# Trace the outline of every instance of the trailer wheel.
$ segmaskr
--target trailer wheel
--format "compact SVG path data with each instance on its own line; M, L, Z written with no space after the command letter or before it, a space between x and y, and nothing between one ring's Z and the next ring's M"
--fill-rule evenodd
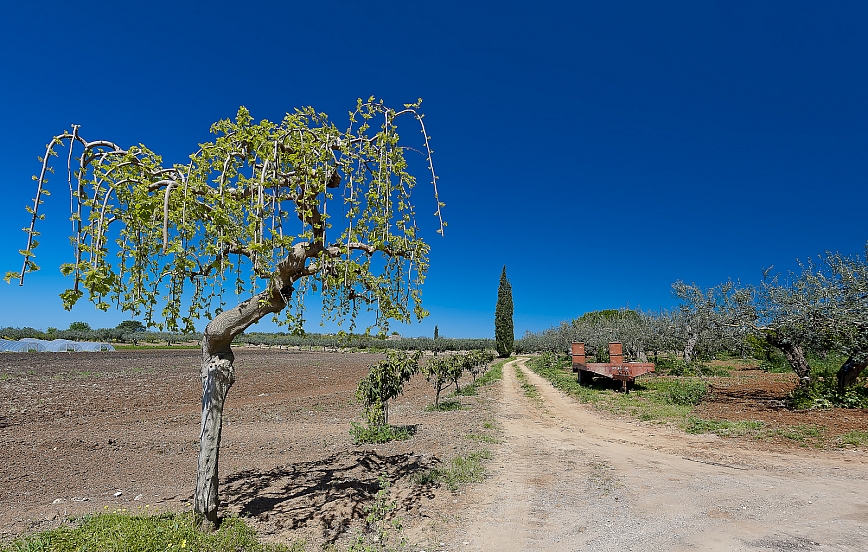
M581 385L585 385L590 383L591 377L588 371L579 369L578 372L578 383Z

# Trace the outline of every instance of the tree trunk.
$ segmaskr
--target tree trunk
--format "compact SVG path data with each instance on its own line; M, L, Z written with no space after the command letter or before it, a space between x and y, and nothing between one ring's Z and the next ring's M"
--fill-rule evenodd
M765 334L766 341L773 346L780 349L798 377L800 386L805 386L811 383L811 368L800 345L793 343L788 339L784 338L780 338L772 334Z
M851 355L843 365L842 365L837 374L838 386L839 393L843 394L848 386L853 385L868 365L868 359L864 359L860 362L857 362Z
M698 340L698 336L691 332L688 328L688 337L685 346L683 355L684 357L684 361L686 364L690 364L692 360L693 354L696 344Z
M286 299L292 291L290 286L279 291L267 290L216 316L207 326L203 333L202 346L202 410L199 453L194 501L194 513L200 517L204 528L214 528L218 525L219 489L219 477L218 464L224 402L235 377L233 362L235 358L230 346L233 338L266 315L280 311L286 304Z
M225 399L231 386L235 379L235 372L233 364L234 356L230 351L214 355L202 361L201 375L203 388L201 428L196 485L194 500L194 511L204 517L204 521L212 527L217 527L219 500L218 494L219 480L218 464L222 425L222 416Z

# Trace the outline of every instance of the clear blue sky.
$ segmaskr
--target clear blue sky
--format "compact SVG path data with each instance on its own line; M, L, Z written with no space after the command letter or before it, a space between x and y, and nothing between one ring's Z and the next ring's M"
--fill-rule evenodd
M674 305L669 285L678 278L710 286L728 278L757 281L763 267L794 268L795 262L828 250L859 253L868 239L864 213L868 202L868 3L862 2L308 2L84 2L10 2L1 19L0 157L4 203L0 257L4 271L19 269L28 216L23 207L32 199L37 160L49 138L76 123L87 140L110 139L124 146L143 142L170 161L184 160L207 135L208 125L246 105L256 118L277 119L296 106L311 105L338 120L362 97L374 95L395 106L422 97L449 226L443 239L430 232L431 270L423 293L432 315L421 324L395 328L407 335L432 335L435 323L446 337L491 337L498 276L505 263L514 291L516 336L598 309L629 305L651 310ZM41 269L22 286L0 284L0 326L66 327L75 319L106 328L130 317L116 310L101 314L84 301L67 314L57 296L67 285L56 267L70 258L66 178L55 178L39 251ZM417 200L425 207L427 189L419 185ZM313 315L308 330L322 331Z

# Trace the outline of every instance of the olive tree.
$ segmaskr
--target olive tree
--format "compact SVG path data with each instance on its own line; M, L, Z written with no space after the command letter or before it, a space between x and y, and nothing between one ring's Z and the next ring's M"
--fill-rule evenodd
M753 310L745 309L741 322L771 345L781 350L804 385L811 382L811 367L806 356L806 349L820 352L833 351L844 355L846 359L837 374L839 390L842 394L845 387L853 384L868 364L868 243L865 255L849 256L828 252L817 259L801 263L799 271L789 273L785 279L765 273L762 283L753 289Z
M704 289L694 284L689 284L679 281L672 284L673 295L681 301L681 305L673 314L671 328L682 351L685 363L692 363L697 356L709 357L720 351L731 351L739 349L744 339L744 332L741 326L734 322L744 309L744 302L750 298L749 292L737 282L730 281Z
M809 386L812 381L812 370L808 357L808 351L820 353L833 351L844 355L846 359L837 375L840 393L847 386L853 384L868 364L868 256L848 256L828 252L816 259L801 263L798 271L790 272L784 276L771 274L771 268L765 271L759 285L744 286L731 282L705 289L679 282L672 285L676 295L684 302L676 318L683 316L687 350L692 350L699 343L709 344L710 350L732 349L750 336L780 350L799 379L800 385Z
M101 310L115 305L163 331L192 331L197 318L209 319L202 337L202 417L194 510L213 525L218 519L218 463L223 404L235 377L232 339L265 316L286 312L279 320L298 332L303 328L305 292L318 291L326 318L353 323L361 308L375 312L372 326L387 331L389 319L404 322L425 316L419 289L426 275L428 247L417 228L411 195L417 171L430 175L440 234L444 231L428 139L418 101L396 111L372 99L358 101L343 130L312 108L297 109L278 122L255 121L246 108L240 108L234 120L222 119L211 126L212 139L200 144L183 164L171 164L142 144L124 148L109 140L86 141L77 127L52 138L42 159L29 226L22 270L6 275L23 283L25 274L39 269L34 261L40 205L49 192L46 178L61 147L68 146L66 179L71 194L72 260L60 268L73 282L60 296L68 309L85 295ZM409 117L420 129L423 137L411 148L399 137L397 123ZM231 290L248 297L236 305L228 305L223 293ZM419 171L411 168L408 151L420 153Z

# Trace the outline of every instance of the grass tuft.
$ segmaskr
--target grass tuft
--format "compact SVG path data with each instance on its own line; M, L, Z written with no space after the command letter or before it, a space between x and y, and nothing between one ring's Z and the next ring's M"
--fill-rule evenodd
M764 428L765 424L761 421L740 421L718 420L707 420L693 417L689 417L686 421L684 428L686 432L691 434L712 433L720 436L731 437L746 436L744 435L758 436L758 432Z
M697 380L687 380L676 379L668 381L664 388L663 397L666 402L670 404L688 406L694 406L699 404L706 395L708 391L708 387L705 382Z
M526 375L520 367L516 365L515 370L515 374L522 388L524 395L539 405L542 401L538 388L529 381Z
M421 485L442 484L454 492L462 485L481 481L485 475L485 471L482 461L491 458L491 453L486 449L463 456L458 456L453 459L449 468L436 468L414 475L412 481Z
M443 400L437 405L431 404L425 407L425 412L445 411L460 410L462 407L460 401L456 400Z

